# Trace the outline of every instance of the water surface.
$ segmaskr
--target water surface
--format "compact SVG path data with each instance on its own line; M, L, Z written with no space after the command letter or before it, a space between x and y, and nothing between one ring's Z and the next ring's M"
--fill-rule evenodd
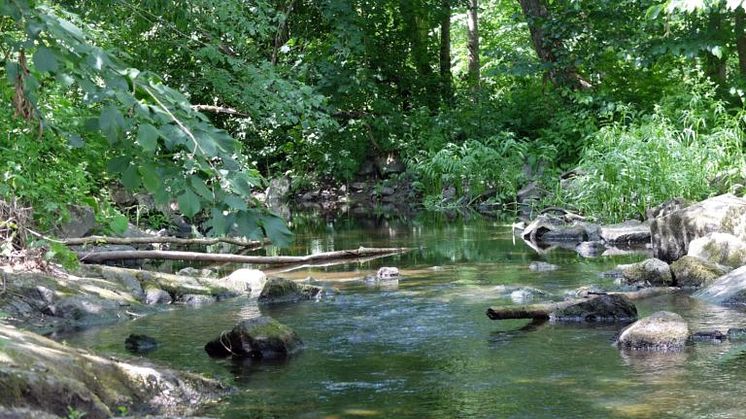
M106 328L89 330L65 337L69 343L123 356L123 340L131 333L143 333L156 337L162 345L146 357L171 366L219 377L239 390L223 403L205 413L221 417L547 417L704 417L717 418L746 416L746 358L736 344L696 344L680 354L623 355L611 344L622 325L535 324L527 320L491 321L484 314L488 305L511 304L510 296L495 290L498 285L523 285L538 288L557 298L576 287L594 285L613 287L612 280L597 275L619 263L640 260L639 255L583 259L572 252L559 250L541 256L519 241L515 243L509 227L500 222L478 218L469 220L422 216L416 220L357 219L345 217L332 221L305 219L298 223L296 245L284 253L301 254L350 248L407 246L419 249L409 254L363 262L283 273L290 278L312 278L339 291L338 295L320 301L263 308L246 299L236 299L199 309L179 309ZM201 347L219 332L260 313L271 316L295 329L305 342L305 351L285 363L242 363L208 358ZM638 303L642 316L664 308L685 316L693 330L746 326L746 316L736 311L712 306L684 296L666 296ZM406 276L396 285L372 288L359 279L381 266L398 266ZM558 271L536 274L526 268L533 260L544 260L561 266Z

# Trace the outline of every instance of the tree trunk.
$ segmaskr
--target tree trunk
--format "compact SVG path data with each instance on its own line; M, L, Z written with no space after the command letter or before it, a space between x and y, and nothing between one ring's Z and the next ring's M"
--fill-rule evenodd
M451 62L451 34L450 36L451 25L450 21L451 17L451 0L442 0L442 5L440 31L440 70L442 97L444 103L448 104L452 103L453 96Z
M271 59L271 64L276 66L279 56L280 48L289 40L289 21L290 15L293 10L295 4L295 0L290 0L286 8L286 12L284 14L284 18L280 20L273 43L273 47Z
M479 34L478 11L478 0L469 0L467 17L468 33L468 78L472 87L476 92L479 88L480 82L480 57Z
M738 56L739 68L739 72L742 77L746 77L746 12L743 7L738 7L735 12L735 27L736 47Z
M150 259L216 262L247 263L251 264L282 265L358 258L367 256L380 255L391 255L405 253L412 250L408 248L362 248L357 249L328 252L304 256L252 256L229 254L217 254L193 252L171 251L113 251L91 252L76 252L81 262L92 263L97 263L114 260Z
M719 56L712 51L706 51L704 54L704 63L706 75L714 82L721 86L725 84L727 76L726 62L726 58L724 54L724 50L721 48ZM722 29L722 15L716 10L710 11L708 26L709 33L713 35L714 40L719 41L719 35Z
M418 74L419 78L416 84L420 93L424 98L427 105L430 109L436 109L438 105L438 80L433 69L428 48L429 26L425 7L422 0L400 0L400 10L404 20L404 29L411 45L411 57Z
M544 22L551 18L545 0L518 0L520 4L529 28L533 45L539 59L543 63L550 67L545 76L555 85L562 85L577 89L582 89L591 87L590 83L581 77L573 66L561 63L557 56L557 51L561 51L563 47L560 39L550 38L544 29Z

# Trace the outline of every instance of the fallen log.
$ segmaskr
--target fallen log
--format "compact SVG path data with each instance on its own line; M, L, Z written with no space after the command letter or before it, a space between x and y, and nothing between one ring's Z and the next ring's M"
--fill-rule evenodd
M66 245L71 246L94 244L110 244L123 245L146 244L170 244L193 245L212 245L220 243L224 243L231 244L242 247L259 247L270 242L266 240L262 241L252 241L236 238L229 237L211 238L185 238L153 236L149 237L133 237L127 238L103 236L92 236L88 237L66 239L58 241Z
M556 303L551 303L524 305L515 305L503 307L489 307L486 313L489 318L493 320L524 319L547 320L552 312L575 305L588 299L578 299L568 300Z
M303 256L251 256L231 254L216 254L195 252L173 251L163 251L149 250L85 252L77 252L78 257L82 262L91 263L98 263L106 261L140 259L176 260L191 261L243 263L273 265L282 265L357 258L376 255L391 255L409 252L411 248L361 248L357 249L327 252Z
M652 287L641 289L636 291L622 292L594 293L590 292L583 297L557 302L526 305L515 305L499 307L492 307L488 308L486 313L489 318L493 320L522 319L549 319L552 313L599 297L605 295L614 295L623 296L632 301L644 299L680 291L680 288L674 287Z

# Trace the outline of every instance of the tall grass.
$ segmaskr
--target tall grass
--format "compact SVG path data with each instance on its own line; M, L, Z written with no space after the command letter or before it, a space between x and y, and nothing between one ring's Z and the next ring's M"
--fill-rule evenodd
M619 122L612 123L590 136L579 165L581 176L559 194L561 203L571 204L582 212L606 221L618 221L631 218L643 218L647 209L669 199L676 197L699 200L723 191L746 178L744 163L744 111L727 113L724 104L697 90L687 93L687 102L682 103L680 96L656 107L651 115L634 118L631 123Z

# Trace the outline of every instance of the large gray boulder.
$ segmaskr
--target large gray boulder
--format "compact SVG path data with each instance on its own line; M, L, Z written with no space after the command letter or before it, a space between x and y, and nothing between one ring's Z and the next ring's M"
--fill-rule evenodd
M690 242L695 239L714 232L723 232L732 234L742 239L746 237L746 199L739 198L731 194L726 194L711 198L690 206L656 218L651 223L652 242L654 257L668 262L672 262L687 254Z
M226 277L219 281L227 288L242 293L248 293L253 297L258 297L262 291L267 281L265 273L260 270L254 269L243 268L235 271Z
M632 244L649 243L651 239L650 225L636 220L632 220L618 224L601 226L600 235L603 241L610 244Z
M717 279L709 285L694 294L695 297L717 304L730 305L746 305L746 265L730 272L723 276Z
M307 284L300 284L293 281L282 278L272 278L267 281L258 298L258 303L270 304L296 302L304 300L310 300L319 297L322 292L322 288Z
M550 320L557 321L603 322L627 322L635 320L638 316L636 307L628 298L618 295L610 295L604 294L555 311L549 314Z
M688 255L702 259L712 263L728 266L734 268L746 265L746 242L732 234L719 232L714 232L691 241L689 245Z
M621 274L626 284L638 284L650 286L668 286L673 285L673 277L669 265L661 260L653 258L637 263L618 265L617 269Z
M73 205L68 208L69 219L59 226L57 234L62 238L75 238L89 236L97 226L95 214L91 207L83 205Z
M215 339L207 343L204 349L211 357L225 357L232 356L236 358L271 359L284 359L297 352L302 348L303 342L293 330L279 322L267 316L261 316L252 319L241 321L230 331L224 331Z
M727 268L721 265L714 263L695 257L687 255L674 262L670 265L671 271L673 275L675 284L681 287L698 287L712 282L729 271Z
M689 336L689 330L688 325L684 319L679 315L675 313L664 311L659 311L649 316L639 320L622 330L617 340L617 346L621 349L641 351L650 351L675 352L683 350Z

